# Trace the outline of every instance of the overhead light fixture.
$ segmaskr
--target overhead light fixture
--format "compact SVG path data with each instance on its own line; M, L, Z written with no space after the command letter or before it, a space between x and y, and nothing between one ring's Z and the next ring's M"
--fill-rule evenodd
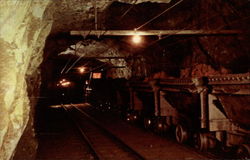
M65 79L60 80L57 84L57 86L65 87L69 87L72 83L69 81Z
M137 45L138 43L139 45L142 41L142 39L141 34L140 36L137 32L137 29L134 29L134 35L132 37L132 42Z
M86 67L79 67L78 69L80 74L82 74L86 72Z
M142 37L139 35L134 35L132 38L133 43L138 44L142 42Z
M62 85L60 86L65 87L69 87L71 84L71 82L67 81L60 84Z

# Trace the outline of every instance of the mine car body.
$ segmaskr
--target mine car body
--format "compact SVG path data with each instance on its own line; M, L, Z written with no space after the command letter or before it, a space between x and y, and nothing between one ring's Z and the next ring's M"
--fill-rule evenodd
M171 127L175 127L175 132L176 140L181 143L185 143L188 141L194 142L196 147L202 150L208 150L214 148L219 145L223 148L228 147L238 146L238 154L249 154L250 150L250 118L250 74L233 74L231 75L227 75L185 79L179 79L175 78L167 79L157 79L146 82L130 82L130 108L141 115L144 120L144 126L148 127L152 124L154 128L160 131L166 131Z

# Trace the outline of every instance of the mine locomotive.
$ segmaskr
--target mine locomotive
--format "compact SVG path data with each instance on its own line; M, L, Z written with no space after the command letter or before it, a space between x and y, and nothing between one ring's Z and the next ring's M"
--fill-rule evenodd
M129 112L127 115L127 120L131 121L140 116L144 124L145 128L152 128L158 132L167 131L171 128L175 128L175 134L176 140L180 143L185 143L190 142L194 143L195 147L203 151L209 150L220 146L220 148L230 148L237 147L237 154L241 157L249 157L250 149L250 73L246 74L236 74L196 78L187 78L181 79L173 78L155 79L148 81L133 81L129 83L130 91L130 101Z

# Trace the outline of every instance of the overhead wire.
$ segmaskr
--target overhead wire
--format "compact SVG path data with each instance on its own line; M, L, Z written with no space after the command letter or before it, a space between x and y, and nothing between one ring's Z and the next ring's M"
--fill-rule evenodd
M61 74L63 74L63 73L66 69L72 59L71 57L66 63L62 70L61 69ZM75 55L76 55L79 48L80 48L81 45L81 43L77 49L77 46L75 46L76 50L75 48Z
M179 1L170 7L166 9L162 12L149 20L140 26L136 28L135 29L135 30L139 30L140 29L151 22L158 18L162 15L164 14L173 8L178 5L182 2L184 1L182 0Z
M138 0L134 0L134 1L130 7L123 13L120 19L120 20L133 8L137 1ZM78 56L78 60L77 58L76 61L69 67L65 73L68 73L70 69L71 69L75 66L77 62L83 58L82 54L79 58ZM62 73L66 68L68 64L68 61L67 63L61 72L61 75ZM100 36L104 35L107 30L105 30ZM90 29L90 32L88 34L92 31Z
M64 71L70 62L72 58L70 58L66 63L60 73L61 74L63 74Z
M122 19L135 5L137 1L138 0L135 0L129 8L124 12L120 18Z
M184 0L181 0L179 1L159 14L151 19L140 26L135 29L137 30L143 27L159 17L165 13L179 4ZM143 48L143 50L154 44L163 39L165 39L173 35L168 35L164 37L155 41L154 41L151 43L145 48ZM72 69L77 62L82 58L83 58L83 55L81 55L69 68L66 72L67 74L71 68ZM135 0L133 4L129 9L124 12L122 16L124 16L131 10L133 6L136 2L138 0ZM182 30L187 29L187 28L199 25L198 22L197 24L189 26L183 28ZM206 20L206 21L212 19L210 18L216 17L216 14L218 17L218 13L215 14L207 19ZM170 45L176 44L181 42L175 42L177 43L173 43ZM176 33L180 32L181 31L176 31ZM98 55L102 53L97 53L99 54L95 54ZM174 32L173 34L175 34Z
M147 47L151 46L152 45L161 40L163 39L158 39L160 40L157 40L153 42L148 46ZM193 25L183 28L184 29L194 26L198 25L199 24L194 24L196 25ZM205 20L205 21L214 17L217 17L214 15L209 18ZM169 36L163 37L166 38L170 36L172 35L167 35ZM99 54L95 54L97 55L101 54L100 52ZM82 57L79 57L80 60ZM95 67L98 68L99 68L99 66ZM180 31L175 32L177 33ZM69 69L70 70L72 67ZM146 49L145 47L144 49ZM100 66L102 66L101 64ZM75 63L74 64L75 66Z
M77 63L78 62L84 57L84 54L82 54L82 55L78 57L74 63L70 66L66 72L66 73L70 72L68 71L71 70ZM93 55L93 57L100 55L102 52L100 52L98 53ZM84 64L86 65L83 66L87 66L90 62L90 61Z
M181 29L180 31L177 31L174 33L173 34L162 37L161 38L156 40L152 42L144 48L141 49L144 50L158 42L171 36L173 36L173 35L178 33L182 31L181 30L183 30L194 27L201 24L200 23L199 21L198 23L195 23L197 24L187 26ZM211 19L219 16L219 13L216 13L214 14L208 18L203 20L203 22L206 22L207 20L211 20ZM236 20L230 23L230 24L235 23L238 21L250 18L248 15L247 17L246 17L239 19ZM179 43L181 42L174 42L175 43L172 43L169 45L166 46L171 46L175 44ZM221 26L215 30L218 30L224 27L225 26L227 25L222 25L224 26ZM239 6L241 7L248 3L249 1L248 2L243 4L244 5ZM141 52L141 51L142 50L138 51ZM178 41L180 41L179 39Z

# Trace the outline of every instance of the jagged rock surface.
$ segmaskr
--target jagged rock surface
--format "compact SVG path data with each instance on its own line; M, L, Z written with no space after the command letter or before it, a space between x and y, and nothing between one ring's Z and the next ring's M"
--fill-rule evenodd
M24 138L32 136L29 146L32 146L26 155L25 159L34 159L34 154L29 154L35 152L36 146L33 127L33 116L34 108L39 91L40 79L40 73L39 66L43 59L43 50L46 38L50 33L55 34L61 32L67 32L73 29L94 29L94 3L90 0L63 0L59 1L47 0L3 0L0 4L0 111L0 159L7 160L11 158L22 134ZM213 65L215 69L220 70L225 68L229 69L234 73L247 71L249 62L249 36L240 36L238 37L207 37L197 38L190 41L170 38L173 41L166 45L167 41L163 41L159 42L161 46L154 46L153 50L149 47L143 51L142 58L134 63L137 68L134 73L143 73L142 68L148 68L148 72L155 73L164 70L170 70L176 72L189 67L193 64L206 64ZM245 0L240 1L234 0L229 2L221 0L203 1L189 0L175 8L144 28L149 29L236 29L249 29L249 11L249 1ZM124 18L122 23L116 22L130 6L126 4L122 4L117 2L113 5L113 0L98 0L97 3L98 12L105 13L100 19L105 21L100 26L111 29L132 29L144 23L167 8L174 1L166 0L151 0L151 2L165 3L162 8L159 4L153 3L140 4L150 0L119 0L119 2L133 3L136 2L135 9L130 11ZM119 5L124 9L115 15L111 13L117 9ZM154 4L154 8L148 12L148 8ZM188 71L187 75L193 74L193 71ZM164 61L164 65L158 64L158 62ZM167 52L162 52L163 47ZM177 72L171 75L178 75ZM172 43L176 44L174 48ZM55 52L56 55L61 52ZM204 17L208 17L207 21Z
M18 142L27 125L33 126L32 115L29 114L34 110L34 103L31 108L31 99L35 100L34 94L31 90L35 88L39 85L39 77L39 71L37 69L42 60L44 41L46 37L50 32L52 23L44 19L43 18L43 14L47 6L50 2L49 0L39 1L24 1L14 0L8 1L2 1L0 5L0 22L1 26L0 31L0 85L0 118L1 116L0 125L0 159L5 160L11 158ZM34 131L31 126L29 132L32 136L30 138L30 142L34 141ZM34 78L33 84L26 80ZM33 152L36 148L35 142L33 147L34 147ZM28 95L27 90L31 91Z

